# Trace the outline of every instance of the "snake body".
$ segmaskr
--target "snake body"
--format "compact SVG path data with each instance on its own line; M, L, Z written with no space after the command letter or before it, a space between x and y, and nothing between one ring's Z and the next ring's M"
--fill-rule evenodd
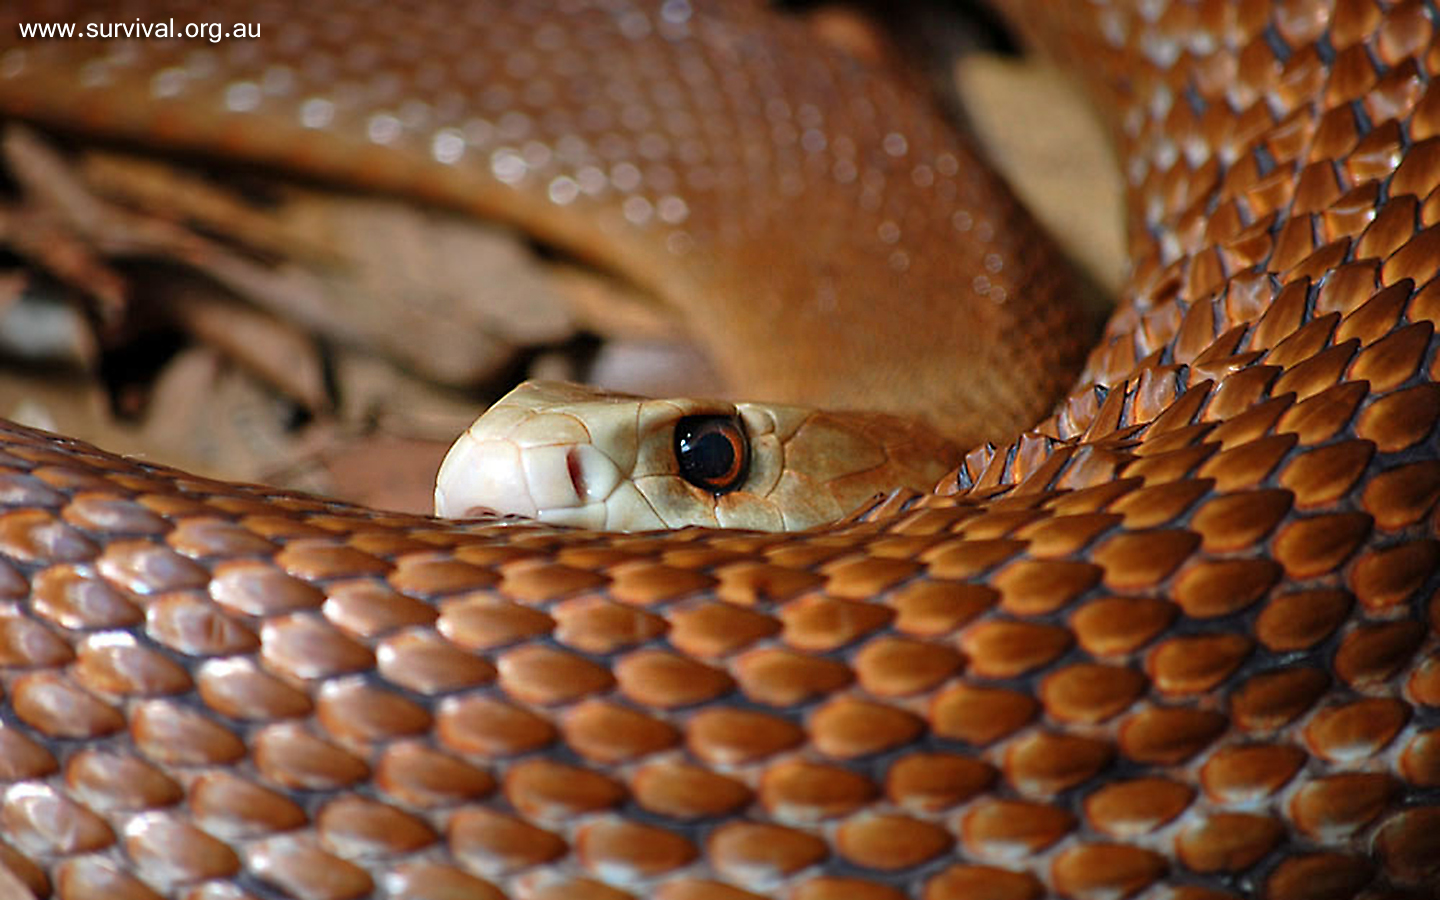
M824 45L805 26L768 12L758 0L713 5L520 2L347 1L293 11L258 0L227 3L222 10L185 0L150 4L37 0L5 8L0 111L68 128L275 165L292 171L427 198L518 224L532 235L624 276L680 309L735 396L830 408L875 409L921 416L962 444L1006 437L1034 422L1069 385L1083 358L1090 337L1076 304L1063 302L1067 270L1022 209L927 102L899 80ZM20 23L194 23L196 19L263 31L257 40L20 40Z
M1436 661L1440 390L1433 380L1440 136L1432 5L1417 1L1006 4L1018 23L1084 77L1115 126L1128 185L1134 275L1079 388L1046 420L1006 445L979 447L927 497L881 505L862 520L792 535L685 531L621 536L531 526L457 525L188 476L8 424L0 430L0 683L0 832L5 896L242 898L469 897L726 900L745 898L1321 898L1434 896L1440 880L1440 670ZM55 112L17 88L4 103L48 120ZM140 123L189 136L169 113ZM113 108L77 109L113 129Z

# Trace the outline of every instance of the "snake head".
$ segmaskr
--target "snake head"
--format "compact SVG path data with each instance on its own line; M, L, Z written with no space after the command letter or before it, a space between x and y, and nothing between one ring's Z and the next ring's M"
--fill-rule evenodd
M451 447L436 478L435 511L437 516L511 515L595 530L634 531L678 528L690 525L770 531L799 530L836 521L878 496L902 488L925 491L959 460L960 450L921 425L881 414L822 412L799 406L688 399L651 399L563 382L531 381L518 386L483 414Z

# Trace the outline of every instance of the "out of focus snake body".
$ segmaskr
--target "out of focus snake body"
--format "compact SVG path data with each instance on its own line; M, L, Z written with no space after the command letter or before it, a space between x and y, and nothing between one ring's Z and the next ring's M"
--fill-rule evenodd
M186 476L8 425L0 452L0 685L0 860L5 891L69 897L237 897L798 898L1321 898L1434 896L1440 877L1440 671L1435 656L1439 393L1432 374L1439 263L1440 109L1431 6L1423 2L1205 3L1006 4L1034 39L1077 68L1114 122L1129 192L1133 277L1078 390L1021 438L976 450L926 498L896 498L857 521L795 535L686 531L622 536L524 526L458 526ZM51 122L61 106L116 134L155 130L186 146L243 134L244 108L188 126L173 105L142 121L68 77L7 45L0 53L0 105ZM884 171L832 209L877 204L958 175L928 164ZM691 7L670 1L644 14L605 4L641 59ZM960 288L1008 301L1026 256L988 248ZM928 213L873 223L891 273L930 264L903 252ZM759 109L771 138L794 136L800 177L808 166L803 109ZM377 45L353 34L385 20L373 10L327 32L375 70ZM394 174L404 150L354 150L334 174L368 166ZM874 162L923 152L924 139L880 130ZM319 170L323 144L279 144L256 150ZM630 193L612 207L667 224L662 200ZM531 165L521 134L511 156L491 156L493 181ZM752 58L749 32L720 23L737 64ZM381 138L405 134L402 103L372 123ZM396 52L422 72L427 50L394 30ZM264 98L265 80L240 78L239 105ZM768 186L749 201L784 218ZM968 222L952 209L943 246Z

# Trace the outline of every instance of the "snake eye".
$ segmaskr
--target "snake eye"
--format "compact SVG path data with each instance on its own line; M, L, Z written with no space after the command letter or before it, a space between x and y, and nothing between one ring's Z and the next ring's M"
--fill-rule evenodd
M744 481L748 466L748 440L737 418L724 416L687 416L677 423L675 434L675 451L680 473L691 484L718 496L736 489Z

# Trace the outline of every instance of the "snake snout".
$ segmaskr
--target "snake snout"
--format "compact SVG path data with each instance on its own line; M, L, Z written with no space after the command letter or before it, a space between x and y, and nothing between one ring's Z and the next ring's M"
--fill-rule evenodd
M622 481L622 474L605 454L591 445L566 442L538 446L515 440L488 436L484 428L473 428L458 439L447 454L436 479L435 515L458 518L487 514L513 515L580 527L605 528L609 524L606 501Z
M566 472L570 480L573 491L577 498L587 498L587 481L585 475L585 466L578 448L570 446L565 455Z
M539 508L529 488L520 450L508 441L480 440L468 431L456 441L447 453L436 478L434 511L437 516L447 518L462 518L488 513L534 517L539 513Z

